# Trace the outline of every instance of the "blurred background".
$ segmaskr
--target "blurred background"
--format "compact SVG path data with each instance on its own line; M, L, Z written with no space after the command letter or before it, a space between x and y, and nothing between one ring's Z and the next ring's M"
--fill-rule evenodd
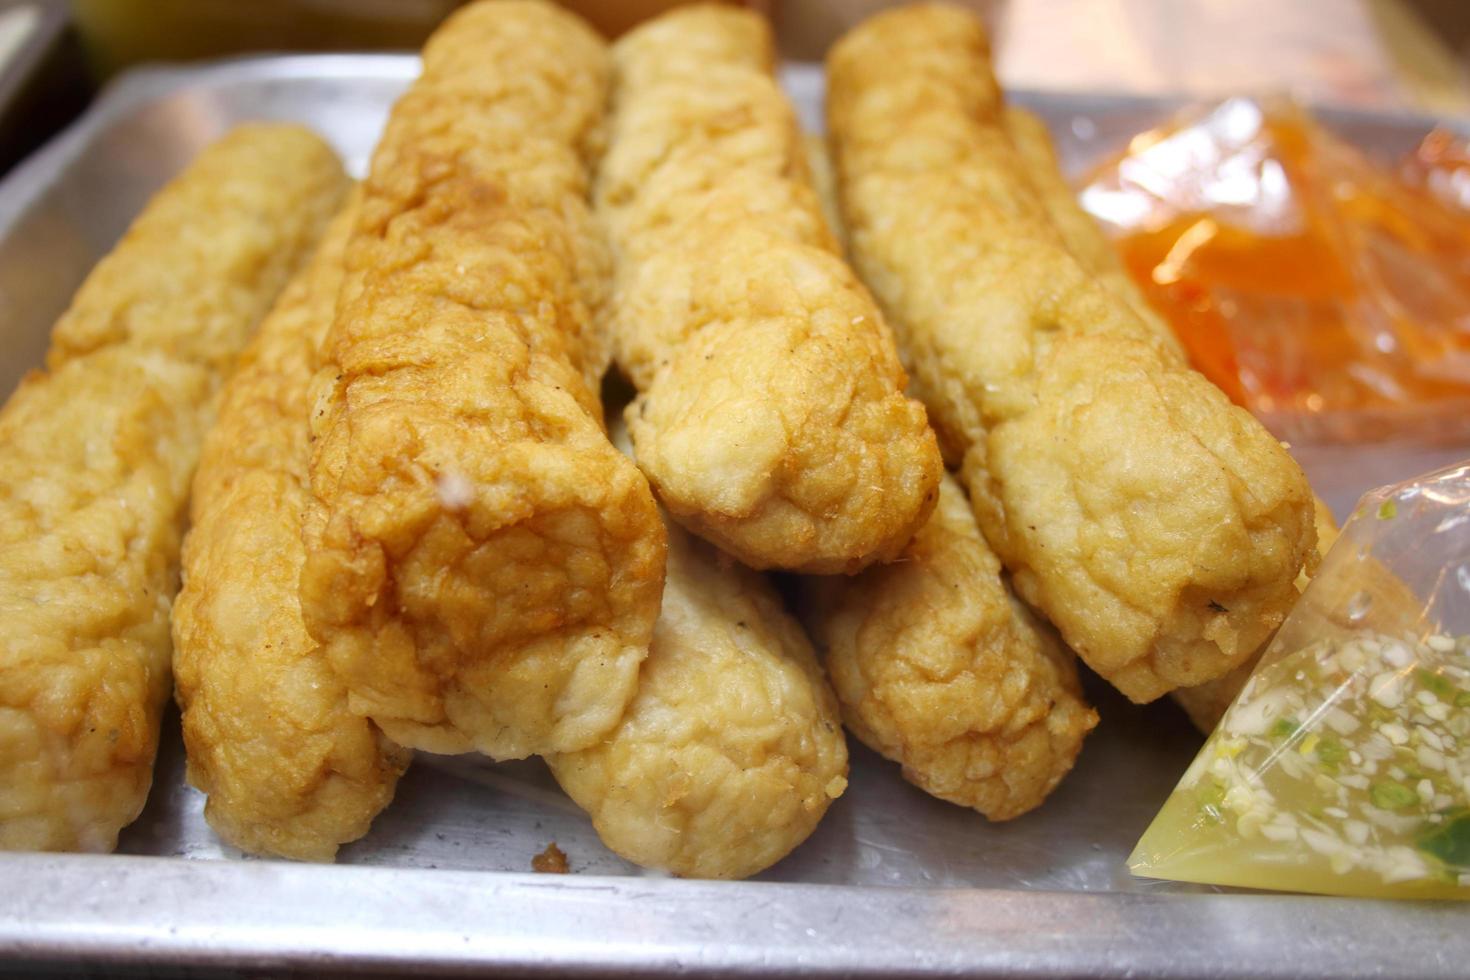
M1456 0L969 0L992 24L1000 76L1011 87L1107 92L1214 94L1284 89L1312 103L1419 109L1443 115L1470 115L1470 1ZM7 167L73 117L107 79L135 64L287 50L413 50L459 0L0 0L0 168ZM748 0L773 17L786 57L818 60L835 35L887 3L882 0ZM670 0L565 0L610 35L672 5Z

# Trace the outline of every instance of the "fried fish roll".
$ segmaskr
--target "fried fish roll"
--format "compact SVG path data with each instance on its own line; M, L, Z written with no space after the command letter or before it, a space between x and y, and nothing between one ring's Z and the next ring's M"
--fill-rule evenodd
M1167 321L1152 307L1124 267L1120 257L1095 220L1081 206L1064 177L1044 121L1023 109L1008 105L1004 120L1006 131L1064 244L1087 270L1125 299L1140 318L1185 355ZM1183 707L1195 725L1207 734L1212 731L1255 668L1270 639L1266 639L1249 658L1227 674L1198 686L1175 689L1170 696ZM1313 497L1317 557L1319 561L1339 534L1330 510L1320 498ZM1305 566L1296 581L1297 592L1303 591L1311 578Z
M372 719L395 743L438 752L480 751L500 759L582 748L597 741L617 722L634 690L656 617L662 585L664 529L646 479L605 437L596 386L607 357L594 314L610 273L587 200L588 165L603 113L609 69L605 44L575 15L538 2L483 2L461 9L427 42L421 77L394 108L373 160L344 260L345 281L314 387L310 479L300 597L305 625L348 688L351 711Z
M354 212L349 207L335 219L311 263L290 284L258 332L224 390L218 419L205 438L191 500L192 523L183 545L183 586L173 609L174 671L191 783L207 795L205 817L221 838L244 851L307 860L331 860L340 844L358 839L392 798L397 779L408 763L408 752L388 741L372 723L348 711L346 686L332 673L321 649L305 631L297 592L305 554L300 527L306 499L308 389L321 339L332 323L342 276L342 255Z
M829 56L829 127L843 213L854 258L894 324L944 445L963 454L961 472L982 531L1010 573L1019 595L1051 619L1069 646L1128 697L1140 702L1223 675L1249 657L1282 620L1297 595L1292 582L1315 551L1311 492L1299 467L1259 423L1186 364L1176 346L1084 268L1067 247L1003 127L1002 106L979 19L959 8L924 4L881 13L842 39Z
M98 264L54 329L46 370L29 373L0 412L0 848L107 851L142 809L150 785L162 707L170 690L169 609L178 586L178 557L189 487L214 395L249 334L314 243L347 186L339 163L325 143L298 126L254 125L240 128L208 149L150 203L111 254Z
M674 519L754 567L849 573L897 554L931 511L942 466L922 405L904 395L906 380L890 333L869 294L842 258L820 210L796 116L772 75L772 40L765 22L753 13L721 5L679 8L633 31L613 47L616 75L608 149L596 177L597 210L612 234L616 272L610 318L616 359L641 393L626 414L640 465Z
M1095 220L1081 206L1061 170L1049 132L1042 119L1023 109L1008 105L1004 111L1004 129L1016 150L1027 178L1040 197L1047 214L1065 246L1084 268L1127 302L1133 311L1183 356L1183 349L1167 322L1150 304L1126 270L1118 253Z
M975 809L994 821L1014 818L1038 806L1069 771L1098 715L1083 701L1074 660L1052 631L1013 596L1003 578L1000 562L983 539L959 482L946 474L933 515L895 563L872 567L853 579L810 579L803 583L803 619L824 660L849 731L870 748L903 766L903 777L935 797Z
M848 757L836 702L808 639L767 580L672 525L663 606L636 696L620 724L596 746L547 759L555 776L574 801L588 811L605 845L631 862L688 877L737 879L756 874L785 856L809 836L830 805L845 789Z
M902 765L905 778L936 797L975 809L993 820L1011 819L1039 806L1070 769L1097 717L1081 697L1074 657L1060 643L1054 631L1014 597L994 553L984 541L958 481L945 474L934 513L896 561L868 569L852 579L812 578L804 582L802 619L821 650L848 729L873 750ZM823 142L808 144L811 165L829 222L837 229L834 177Z

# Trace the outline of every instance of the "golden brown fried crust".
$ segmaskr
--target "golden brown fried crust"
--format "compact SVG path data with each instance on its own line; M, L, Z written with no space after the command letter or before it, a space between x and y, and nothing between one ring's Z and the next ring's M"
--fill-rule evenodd
M343 253L355 210L348 208L334 220L310 265L294 279L264 322L223 393L219 417L205 439L191 501L192 525L183 547L184 586L173 609L174 671L191 783L208 795L205 818L225 841L246 851L306 860L331 860L340 844L362 837L378 812L389 803L409 756L368 722L347 710L347 691L302 623L297 587L305 553L300 534L306 498L308 388L323 335L331 325L342 278Z
M1127 302L1134 313L1183 356L1183 349L1166 320L1152 307L1126 270L1118 253L1091 215L1083 209L1061 170L1049 132L1041 119L1023 109L1007 105L1003 118L1006 133L1016 150L1028 180L1039 196L1052 223L1065 246L1085 269Z
M1270 644L1268 639L1251 657L1224 676L1197 686L1177 689L1170 696L1183 708L1194 725L1205 734L1212 732L1254 671L1266 649ZM1320 498L1314 497L1314 515L1319 559L1326 554L1336 539L1339 532L1331 511ZM1313 569L1303 569L1296 582L1297 592L1304 592L1310 581Z
M352 711L370 717L397 743L444 753L476 749L501 759L585 747L615 725L632 694L658 611L665 533L645 478L605 438L595 386L605 357L594 314L607 272L587 203L585 159L596 144L609 73L605 46L579 19L546 3L498 2L471 5L450 18L425 47L423 75L394 110L375 155L345 262L346 276L323 369L313 383L311 484L300 598L306 625L348 687Z
M764 577L739 565L706 544L671 526L664 602L648 659L644 662L637 695L620 724L602 743L577 753L547 757L553 772L568 794L591 815L600 836L609 848L635 863L689 877L736 879L756 874L778 861L806 839L846 784L847 753L836 702L804 633Z
M852 254L908 349L916 384L948 449L963 452L962 471L982 531L1012 575L1016 592L1043 612L1087 663L1136 702L1223 675L1250 656L1284 617L1296 594L1292 582L1314 548L1310 491L1300 469L1261 425L1185 364L1175 345L1090 274L1068 250L1002 127L1000 94L990 71L986 38L977 19L956 7L917 5L880 14L839 42L829 57L829 126Z
M938 798L973 808L993 820L1011 819L1039 806L1070 769L1097 716L1082 699L1075 664L1054 633L1009 592L998 559L983 540L959 482L946 475L934 514L895 563L872 567L852 580L812 579L805 582L803 618L824 659L848 729L869 747L902 765L905 778Z
M1039 118L1017 107L1006 107L1004 119L1006 131L1063 242L1082 266L1125 300L1141 319L1185 356L1166 320L1154 310L1127 272L1117 252L1093 218L1081 206L1061 172L1047 128ZM1269 638L1245 661L1225 675L1201 685L1176 689L1170 695L1182 706L1196 726L1206 733L1213 729L1253 671L1269 642ZM1330 511L1320 499L1314 497L1314 519L1317 536L1317 554L1323 556L1338 533ZM1310 560L1297 577L1297 591L1303 591L1310 578Z
M1118 253L1094 220L1081 206L1061 172L1047 128L1041 120L1025 110L1007 106L1004 117L1006 131L1063 242L1082 266L1125 300L1141 319L1184 354L1167 322L1151 306L1124 267ZM1200 685L1176 689L1170 695L1183 707L1195 725L1207 734L1214 728L1253 671L1269 642L1269 638L1245 661L1225 675ZM1314 496L1314 520L1317 536L1317 555L1323 555L1337 536L1337 528L1326 504ZM1303 591L1311 577L1306 565L1296 579L1297 591Z
M607 153L599 170L595 198L615 248L617 276L610 313L616 358L641 393L626 415L639 463L674 518L754 567L847 573L896 555L930 512L941 464L922 406L902 393L906 382L891 336L868 293L843 260L821 213L794 113L772 76L770 32L758 15L729 7L699 6L678 9L634 31L615 46L617 80Z
M169 608L178 586L178 553L189 486L215 391L257 322L319 235L347 184L339 163L322 140L295 126L255 125L240 128L207 150L149 204L111 254L96 266L55 328L47 371L30 373L0 412L0 849L108 850L141 809L150 786L161 710L170 689Z

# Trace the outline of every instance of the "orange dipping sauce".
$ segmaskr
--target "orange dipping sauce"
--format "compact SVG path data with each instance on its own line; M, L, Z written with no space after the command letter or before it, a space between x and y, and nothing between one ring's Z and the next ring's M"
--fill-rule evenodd
M1125 153L1100 169L1082 191L1082 202L1113 235L1130 272L1174 326L1197 368L1286 439L1364 440L1412 435L1436 441L1470 436L1470 214L1455 202L1470 199L1470 155L1463 140L1436 130L1397 173L1377 166L1294 107L1234 98L1192 118L1134 137Z

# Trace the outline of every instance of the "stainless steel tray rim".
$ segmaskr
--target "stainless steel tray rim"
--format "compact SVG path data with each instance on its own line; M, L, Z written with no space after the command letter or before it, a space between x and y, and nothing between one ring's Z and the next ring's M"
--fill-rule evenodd
M1029 975L1294 977L1311 972L1343 977L1384 975L1463 976L1467 960L1452 938L1463 932L1463 908L1451 903L1420 903L1391 960L1349 938L1368 935L1387 903L1323 899L1311 929L1303 929L1300 898L1289 896L1166 895L860 888L839 885L763 884L756 903L741 900L748 888L739 883L314 866L262 861L232 865L141 857L21 855L11 861L13 894L0 899L0 952L43 960L70 956L180 965L350 964L357 969L413 966L418 971L495 970L629 974L695 970L733 976L784 975L796 970L847 975ZM75 889L54 888L58 872L81 870ZM241 894L258 908L253 921L238 914Z

